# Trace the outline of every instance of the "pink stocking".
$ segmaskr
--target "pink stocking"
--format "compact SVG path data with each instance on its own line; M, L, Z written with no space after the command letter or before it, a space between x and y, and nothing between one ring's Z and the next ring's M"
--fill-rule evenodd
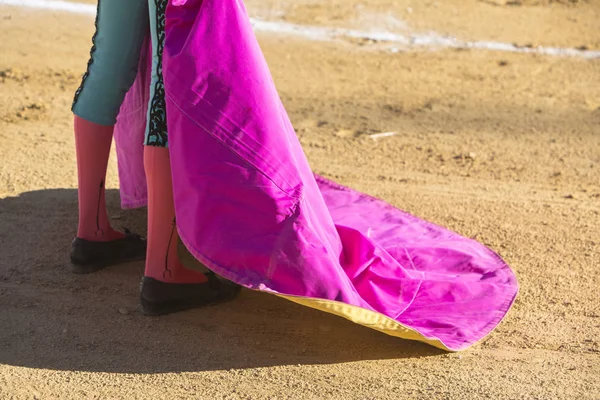
M183 267L179 260L177 251L178 235L176 226L169 152L168 148L147 146L144 149L144 164L148 187L148 240L145 275L163 282L172 283L201 283L207 280L204 274Z
M75 116L74 125L78 174L78 204L79 208L78 237L84 239L92 241L109 241L123 238L124 234L113 230L108 219L105 198L105 180L113 133L113 126L104 126L96 124Z

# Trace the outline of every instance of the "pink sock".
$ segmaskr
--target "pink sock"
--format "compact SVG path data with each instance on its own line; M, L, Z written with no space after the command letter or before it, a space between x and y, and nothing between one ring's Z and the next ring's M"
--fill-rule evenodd
M176 225L169 152L168 148L145 146L144 151L144 165L147 179L148 191L148 236L145 275L163 282L172 283L201 283L207 281L205 274L183 267L179 260L177 249L178 245L178 235Z
M108 219L105 198L105 180L113 133L113 127L99 125L75 116L74 121L74 126L78 175L78 195L79 217L77 237L92 241L108 241L123 238L124 234L113 230Z

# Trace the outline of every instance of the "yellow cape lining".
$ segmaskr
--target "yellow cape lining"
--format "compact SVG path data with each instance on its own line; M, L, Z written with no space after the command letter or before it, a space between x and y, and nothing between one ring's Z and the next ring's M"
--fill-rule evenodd
M278 296L301 305L336 315L342 317L362 326L377 330L389 335L409 340L414 340L426 343L437 348L447 351L453 351L448 348L438 339L428 338L413 329L409 328L394 320L384 315L374 311L340 302L315 298L287 295L272 293Z

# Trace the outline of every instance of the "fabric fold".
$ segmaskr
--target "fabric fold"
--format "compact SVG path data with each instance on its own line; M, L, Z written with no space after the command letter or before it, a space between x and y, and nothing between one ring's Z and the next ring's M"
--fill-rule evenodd
M518 291L516 276L498 255L481 244L401 211L379 200L313 175L277 92L242 2L238 0L179 0L169 2L166 17L166 34L163 60L169 136L176 213L181 240L195 257L213 271L248 288L272 293L301 304L335 314L394 336L422 341L446 350L461 350L484 338L507 313ZM116 135L123 207L134 207L144 203L145 178L140 173L141 156L139 130L143 121L143 101L147 70L140 67L140 76L127 96L119 117ZM148 63L146 52L140 63Z

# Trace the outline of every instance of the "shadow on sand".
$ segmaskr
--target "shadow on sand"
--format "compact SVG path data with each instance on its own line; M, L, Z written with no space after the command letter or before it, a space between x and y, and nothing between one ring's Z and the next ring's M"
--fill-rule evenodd
M69 271L68 250L76 225L77 194L73 189L53 189L30 192L0 200L0 364L44 369L134 373L202 371L303 364L325 364L355 361L437 356L444 352L422 344L390 337L331 315L300 306L271 295L246 290L233 302L215 307L184 312L159 318L144 317L138 309L138 284L143 271L143 262L113 267L90 275L75 275ZM145 210L120 211L117 190L107 192L109 211L115 226L125 226L139 232L145 232Z

